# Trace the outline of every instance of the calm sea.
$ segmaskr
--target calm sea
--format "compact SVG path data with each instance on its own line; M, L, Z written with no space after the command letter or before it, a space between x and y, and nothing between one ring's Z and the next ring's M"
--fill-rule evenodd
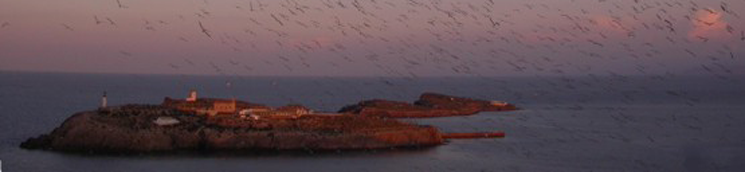
M478 77L404 78L368 77L246 77L212 76L71 74L0 72L0 158L3 171L284 171L739 171L745 170L745 120L745 79L698 76L593 76L571 77ZM27 138L50 132L73 113L96 108L102 92L108 92L109 104L146 103L160 103L165 96L184 98L190 89L197 89L201 97L230 97L275 106L287 104L302 104L320 111L335 111L345 105L368 99L379 98L411 102L417 99L419 94L426 91L483 99L509 101L525 109L520 111L480 113L474 116L408 120L409 122L436 126L447 132L491 131L500 130L508 134L502 139L454 140L445 145L427 149L348 152L316 154L304 153L289 153L249 155L199 154L124 156L102 156L71 154L20 149L18 145Z

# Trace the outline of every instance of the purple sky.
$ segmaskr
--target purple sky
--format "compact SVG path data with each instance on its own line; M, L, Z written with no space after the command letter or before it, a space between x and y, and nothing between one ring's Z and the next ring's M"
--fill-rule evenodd
M409 76L575 75L616 73L632 75L679 74L745 75L745 1L700 0L688 1L668 0L654 1L554 0L550 1L510 0L295 0L207 0L189 1L167 0L70 0L66 1L14 0L0 0L0 70L111 73L236 75Z

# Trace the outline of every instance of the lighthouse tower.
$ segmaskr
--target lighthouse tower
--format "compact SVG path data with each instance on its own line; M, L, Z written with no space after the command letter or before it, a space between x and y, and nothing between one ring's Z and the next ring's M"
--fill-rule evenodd
M99 108L107 108L107 93L104 91L101 101L101 107Z
M195 90L191 90L189 93L188 97L186 99L187 102L195 102L197 99L197 91Z

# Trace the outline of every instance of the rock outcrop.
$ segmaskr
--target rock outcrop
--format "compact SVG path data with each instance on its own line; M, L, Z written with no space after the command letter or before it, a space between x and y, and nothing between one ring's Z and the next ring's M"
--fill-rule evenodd
M213 117L209 118L184 113L177 110L156 105L127 105L78 113L70 117L60 126L48 134L29 139L21 144L21 147L29 149L43 149L78 152L119 152L128 153L151 152L162 152L180 150L327 150L372 149L400 147L433 146L443 143L442 135L436 128L429 126L420 126L386 119L353 115L307 115L297 119L285 120L257 120L241 119L235 116ZM156 122L164 118L180 121L169 125L160 125Z
M395 118L421 118L436 117L459 116L470 115L485 111L503 111L518 110L514 105L502 102L481 100L457 97L434 93L423 93L417 101L412 104L409 103L378 99L363 101L357 104L346 106L339 110L340 113L355 114L363 116L373 116Z
M251 118L233 113L221 115L196 115L193 111L212 107L216 101L224 100L206 98L191 102L166 98L162 105L127 105L77 113L70 117L50 133L29 139L21 144L22 149L42 149L77 152L116 152L125 153L164 152L182 150L322 150L378 149L400 147L420 147L444 144L443 138L478 138L503 137L505 133L456 133L442 134L435 127L415 125L388 118L412 118L469 115L484 111L493 111L516 110L515 106L504 102L488 101L456 97L433 93L424 93L414 104L384 100L371 100L345 107L341 110L342 114L307 114L292 118ZM236 109L272 109L267 106L232 100ZM303 107L292 106L291 111L302 110L310 111Z

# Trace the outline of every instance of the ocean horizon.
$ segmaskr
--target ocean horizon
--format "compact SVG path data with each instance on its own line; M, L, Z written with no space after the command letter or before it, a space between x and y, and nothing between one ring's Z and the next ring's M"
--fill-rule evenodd
M15 72L0 72L0 136L0 158L3 170L12 171L286 171L294 170L313 171L603 171L736 171L745 168L741 163L745 158L745 135L741 134L745 120L745 81L730 77L702 76L554 76L466 77L428 77L408 78L386 77L280 77L97 74ZM274 106L301 104L320 112L334 112L347 105L370 99L382 99L410 102L416 100L421 93L430 92L488 100L499 100L516 104L521 110L509 112L485 112L470 116L423 119L405 119L411 123L434 126L447 132L505 131L508 137L496 139L454 140L445 145L419 150L385 150L315 154L307 153L237 154L195 154L106 156L79 154L68 154L49 151L20 149L19 144L29 138L49 132L74 113L97 108L102 93L107 92L110 105L141 104L159 104L165 97L184 98L191 89L198 90L201 97L234 98L246 101Z

